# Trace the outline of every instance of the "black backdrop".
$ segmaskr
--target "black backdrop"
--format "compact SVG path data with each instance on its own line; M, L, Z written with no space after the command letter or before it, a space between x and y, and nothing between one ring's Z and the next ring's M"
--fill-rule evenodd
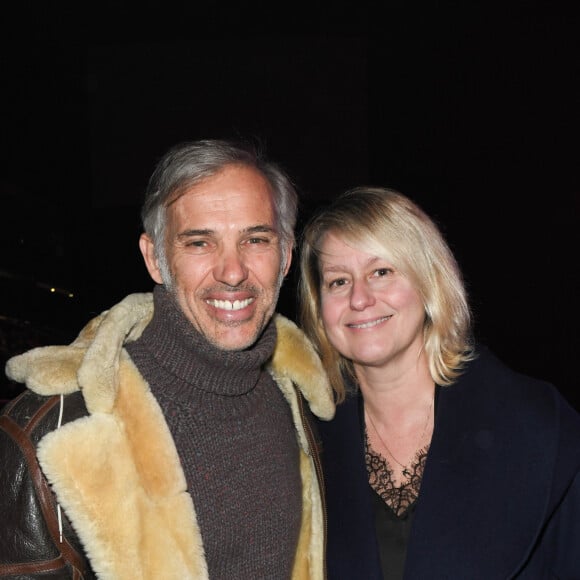
M105 6L76 13L33 2L4 22L13 34L4 40L3 56L1 197L3 221L0 284L20 277L75 291L75 308L50 307L19 289L3 297L0 315L41 316L73 334L78 323L128 293L152 288L137 249L139 203L147 179L158 157L175 142L204 137L249 136L260 140L294 178L302 198L301 219L342 189L363 183L397 188L415 199L438 221L463 267L475 314L477 335L515 369L552 381L580 408L576 363L578 355L579 221L578 136L579 77L577 21L558 3L507 3L500 9L451 2L415 4L380 11L369 4L345 11L281 9L254 16L210 3L173 12L145 3L135 10L119 5L108 11ZM283 290L280 310L294 317L294 268Z

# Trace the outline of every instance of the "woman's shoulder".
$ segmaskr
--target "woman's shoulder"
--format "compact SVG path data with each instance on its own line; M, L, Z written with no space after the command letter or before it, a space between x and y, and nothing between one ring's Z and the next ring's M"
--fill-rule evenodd
M580 415L568 402L556 386L549 382L515 370L503 361L487 345L477 344L476 357L469 363L464 372L453 386L442 388L442 393L446 393L450 401L457 399L458 405L462 401L478 412L489 412L502 416L511 414L513 420L522 420L543 423L548 422L561 427L580 437Z
M559 392L556 386L547 381L526 374L515 370L484 344L478 344L475 350L475 358L467 364L457 383L459 385L468 385L472 391L478 387L484 389L488 393L507 396L520 396L525 395L526 400L534 393L540 396L554 396Z

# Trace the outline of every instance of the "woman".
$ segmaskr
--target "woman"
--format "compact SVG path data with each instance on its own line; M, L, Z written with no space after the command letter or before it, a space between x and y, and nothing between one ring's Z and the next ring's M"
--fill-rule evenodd
M357 188L342 195L310 220L303 233L300 288L302 325L316 346L329 373L338 405L334 420L318 424L323 448L328 514L328 570L330 579L506 579L580 578L580 418L551 385L517 374L471 340L470 312L461 275L453 255L433 221L412 200L390 189Z

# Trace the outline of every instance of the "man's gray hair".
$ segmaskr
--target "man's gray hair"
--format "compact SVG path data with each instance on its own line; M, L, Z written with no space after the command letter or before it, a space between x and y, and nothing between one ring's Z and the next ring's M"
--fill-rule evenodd
M170 282L165 248L166 208L182 192L202 180L217 173L228 165L242 165L253 168L262 174L270 185L272 191L276 224L278 228L283 248L294 245L295 241L294 229L296 224L298 201L297 193L289 177L277 164L266 159L262 150L252 144L221 140L201 140L179 144L170 149L159 161L148 183L141 215L144 230L154 243L156 255L165 284Z

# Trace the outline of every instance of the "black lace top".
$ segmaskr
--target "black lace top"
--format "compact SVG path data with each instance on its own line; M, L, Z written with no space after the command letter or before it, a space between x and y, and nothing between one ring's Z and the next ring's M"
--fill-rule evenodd
M418 451L413 462L409 467L410 477L398 487L393 480L391 467L386 459L380 454L375 452L369 444L368 437L365 431L365 461L369 478L369 483L371 487L394 513L398 517L404 517L406 513L415 502L418 496L421 484L429 447L428 445Z

